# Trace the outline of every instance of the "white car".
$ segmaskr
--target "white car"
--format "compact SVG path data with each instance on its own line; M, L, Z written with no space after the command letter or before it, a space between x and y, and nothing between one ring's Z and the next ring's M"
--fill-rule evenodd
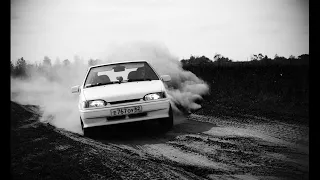
M173 115L170 100L163 82L170 81L171 77L168 75L159 76L151 66L150 64L145 61L128 61L126 62L122 62L103 64L89 67L86 76L82 85L72 87L72 93L79 93L79 100L78 107L80 114L80 121L84 136L89 136L92 132L92 127L123 123L127 123L137 121L152 120L157 119L164 130L169 130L173 125Z

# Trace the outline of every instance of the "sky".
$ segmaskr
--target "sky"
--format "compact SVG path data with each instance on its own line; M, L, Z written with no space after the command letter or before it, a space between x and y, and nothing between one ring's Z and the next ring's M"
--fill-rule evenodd
M250 60L251 55L261 53L272 58L277 54L286 57L292 55L296 56L309 53L309 0L133 0L11 0L11 61L22 57L29 62L42 61L46 55L53 61L58 58L61 60L68 59L72 61L76 54L84 59L94 58L105 58L114 46L121 45L132 42L156 42L165 45L173 55L181 59L188 58L192 55L197 56L205 56L211 59L217 53L236 61L243 61Z

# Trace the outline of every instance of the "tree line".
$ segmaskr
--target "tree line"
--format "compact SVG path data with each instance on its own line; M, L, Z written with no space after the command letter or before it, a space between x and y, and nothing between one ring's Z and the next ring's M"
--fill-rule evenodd
M183 67L198 66L217 66L221 67L238 66L242 67L247 66L259 66L288 65L309 65L309 54L303 54L297 57L291 55L287 58L280 56L276 54L273 59L267 56L260 53L258 54L253 54L250 59L250 61L234 61L229 58L224 56L220 54L215 54L212 60L205 56L195 56L191 55L189 59L184 59L180 60ZM49 57L45 56L42 63L37 63L31 64L26 62L26 61L23 57L19 58L14 64L11 60L10 62L11 70L11 76L16 77L29 77L31 72L36 71L42 73L48 73L48 69L69 68L74 65L77 66L81 65L85 65L81 59L76 55L73 62L67 59L66 59L61 62L58 58L53 64ZM102 60L96 59L89 59L87 62L87 67L95 65L102 63Z
M220 54L215 54L212 60L205 56L195 56L191 55L189 59L182 59L181 62L184 65L201 65L205 66L209 65L218 66L259 66L280 65L309 65L309 54L303 54L299 56L296 57L292 55L287 58L276 54L273 59L271 58L266 55L260 53L258 54L254 54L251 56L249 61L234 61L229 58L224 56Z
M31 77L33 73L34 74L44 75L48 77L49 79L54 77L55 73L57 70L62 71L67 71L76 68L86 68L90 66L96 65L102 62L101 60L97 59L89 59L86 66L83 62L78 56L75 56L74 61L72 62L68 59L63 60L62 63L58 58L53 64L52 61L48 56L44 56L44 59L39 63L37 62L33 63L29 63L22 57L20 58L15 62L10 61L10 69L11 75L12 77L27 78Z

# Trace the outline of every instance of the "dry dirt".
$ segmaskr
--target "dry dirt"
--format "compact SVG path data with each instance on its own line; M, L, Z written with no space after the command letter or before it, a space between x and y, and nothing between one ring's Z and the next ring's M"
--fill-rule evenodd
M96 128L96 136L88 138L78 134L66 131L38 121L40 116L36 106L22 106L13 102L11 106L11 121L12 125L11 132L11 174L14 179L250 179L309 179L309 129L308 125L289 124L257 117L243 118L221 118L192 114L186 117L180 116L175 116L175 124L172 130L165 132L160 131L157 122L152 121Z

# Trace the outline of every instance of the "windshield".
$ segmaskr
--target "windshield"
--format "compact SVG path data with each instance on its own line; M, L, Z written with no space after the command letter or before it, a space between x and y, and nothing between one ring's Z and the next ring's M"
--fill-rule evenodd
M139 81L144 81L159 80L158 76L156 74L153 70L147 63L143 62L133 62L131 63L123 63L103 66L92 68L91 68L90 72L89 72L84 85L85 88L96 86L111 84L118 83L123 83Z

